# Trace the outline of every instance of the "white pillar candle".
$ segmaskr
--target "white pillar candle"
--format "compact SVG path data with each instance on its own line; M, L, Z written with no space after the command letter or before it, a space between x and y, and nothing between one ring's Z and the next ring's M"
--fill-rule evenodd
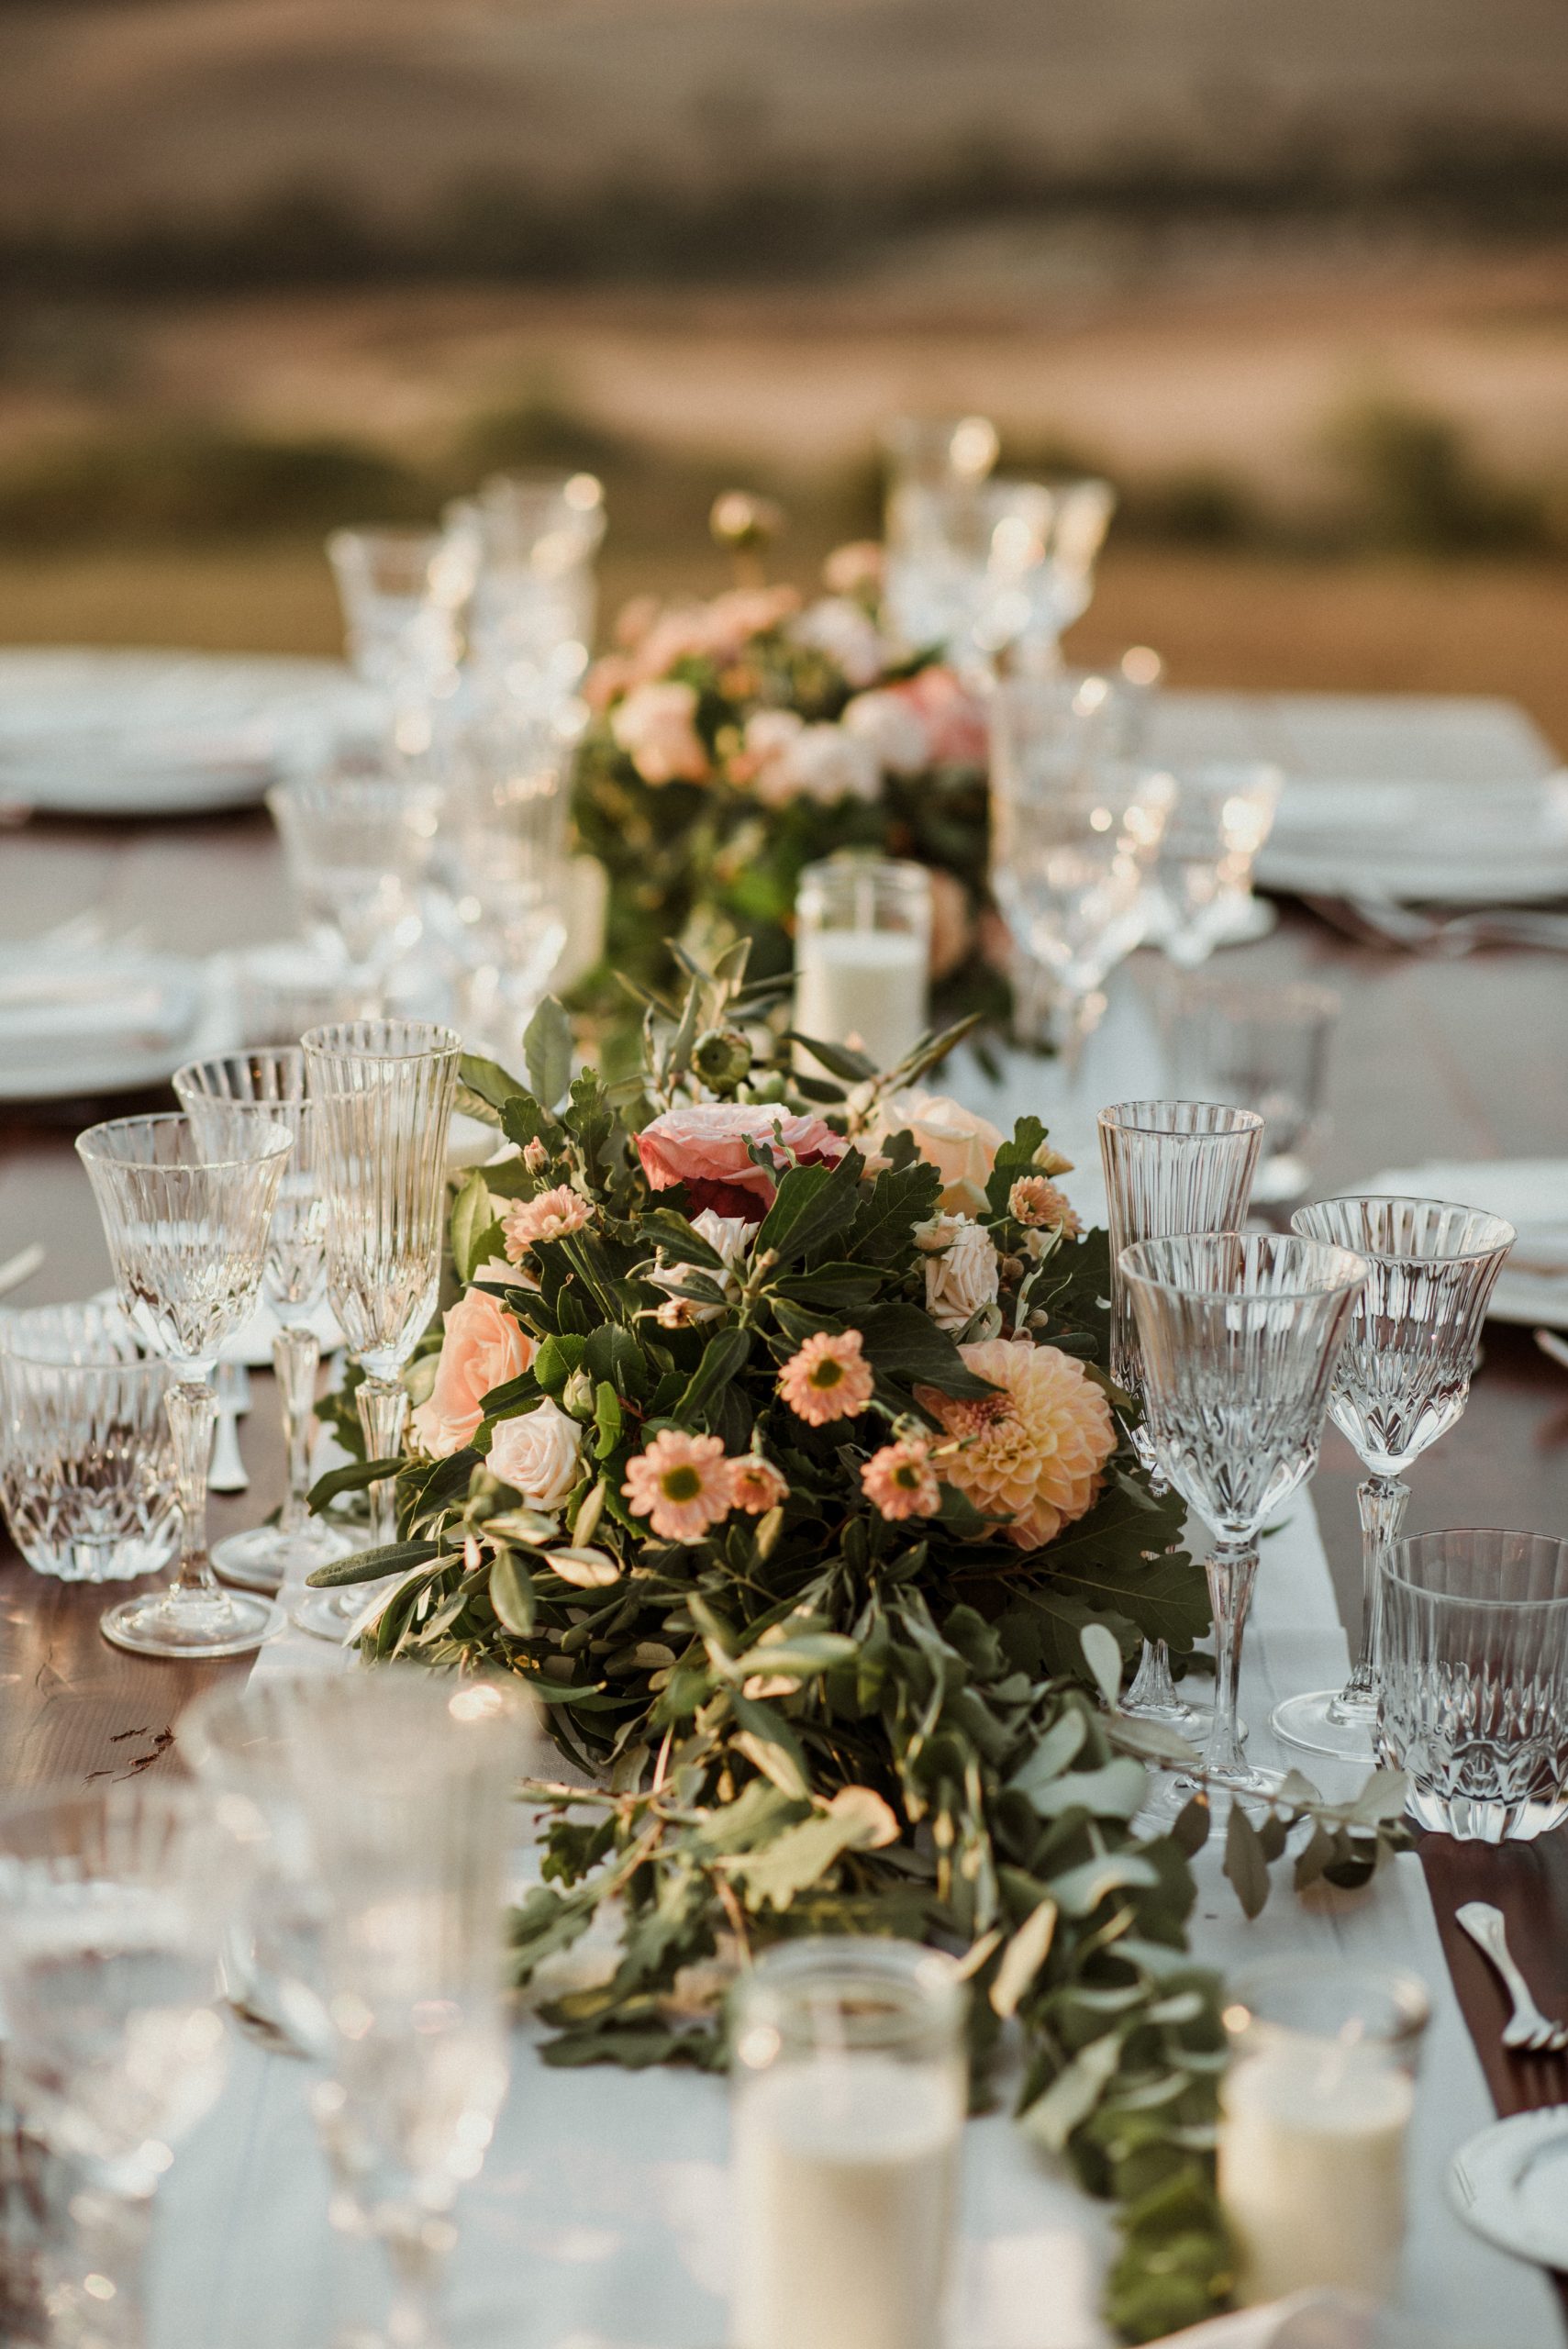
M962 2077L955 2065L924 2065L866 2053L783 2064L747 2082L737 2099L734 2151L739 2226L733 2334L739 2349L940 2349L956 2205Z
M1240 2299L1248 2305L1266 2302L1308 2288L1338 2288L1376 2299L1386 2297L1395 2283L1405 2225L1404 2154L1415 2088L1407 2074L1366 2047L1299 2041L1270 2047L1239 2062L1225 2080L1218 2154L1219 2196L1240 2252Z
M798 941L794 1023L799 1032L828 1042L849 1044L867 1054L882 1071L892 1067L915 1046L927 1025L928 952L924 938L907 930L825 929L802 935Z

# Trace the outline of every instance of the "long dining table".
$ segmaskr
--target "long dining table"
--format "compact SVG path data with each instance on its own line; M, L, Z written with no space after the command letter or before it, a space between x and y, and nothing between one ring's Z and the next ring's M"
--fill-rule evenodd
M1355 942L1287 900L1272 936L1225 955L1233 974L1329 982L1344 1003L1329 1075L1329 1126L1318 1150L1314 1189L1324 1196L1392 1166L1435 1159L1568 1155L1568 961L1518 947L1439 960ZM11 946L90 911L113 933L134 930L160 946L201 954L286 934L293 921L276 844L268 819L259 811L156 823L41 820L0 833L0 942ZM219 1675L244 1675L250 1658L203 1666L157 1663L113 1648L97 1632L103 1593L33 1575L0 1535L0 1794L180 1768L173 1727L184 1704ZM1498 1850L1425 1835L1418 1853L1455 1994L1499 2115L1568 2100L1568 2057L1508 2055L1500 2043L1506 2007L1500 1984L1452 1920L1460 1903L1481 1897L1503 1909L1514 1949L1545 2009L1568 2014L1568 1834ZM1568 1532L1568 1374L1538 1351L1529 1330L1492 1322L1464 1418L1415 1469L1407 1531L1474 1524ZM109 1278L96 1212L72 1146L79 1129L103 1116L172 1103L163 1094L0 1105L0 1262L34 1241L47 1251L40 1271L7 1302L21 1305L89 1296ZM1347 1445L1330 1430L1312 1493L1340 1617L1353 1639L1360 1609L1359 1468ZM283 1466L269 1379L259 1374L242 1437L250 1489L211 1503L214 1537L254 1521L279 1497Z

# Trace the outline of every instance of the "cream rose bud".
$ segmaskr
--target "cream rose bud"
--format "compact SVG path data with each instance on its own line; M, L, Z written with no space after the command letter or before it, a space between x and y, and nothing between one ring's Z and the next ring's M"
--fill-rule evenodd
M926 1253L926 1304L928 1312L941 1329L951 1331L963 1328L979 1309L996 1301L999 1286L999 1261L988 1230L962 1215L943 1214L916 1228L917 1245Z
M943 1180L940 1206L949 1214L973 1213L985 1204L985 1188L1004 1136L985 1119L962 1108L953 1098L913 1089L888 1097L880 1107L862 1141L868 1152L881 1149L889 1139L905 1130L911 1133L921 1159L936 1166Z
M887 666L888 650L870 616L859 603L836 595L817 600L797 617L788 630L795 641L821 651L837 663L848 683L854 687L870 686Z
M740 1293L739 1268L743 1264L757 1227L745 1218L723 1216L706 1208L691 1219L693 1230L707 1241L723 1261L724 1270L666 1262L662 1251L658 1265L647 1275L651 1285L665 1290L670 1304L659 1309L658 1319L664 1327L698 1326L717 1319L725 1308L719 1305L681 1297L676 1293L694 1271L700 1274L722 1290L727 1299L732 1299Z
M861 693L847 704L840 722L847 731L869 747L882 770L898 775L915 775L931 763L929 738L921 715L906 695L892 688Z
M545 1511L560 1510L578 1479L582 1432L578 1424L548 1397L528 1413L501 1422L495 1429L489 1456L489 1467L498 1478L517 1489L527 1503Z

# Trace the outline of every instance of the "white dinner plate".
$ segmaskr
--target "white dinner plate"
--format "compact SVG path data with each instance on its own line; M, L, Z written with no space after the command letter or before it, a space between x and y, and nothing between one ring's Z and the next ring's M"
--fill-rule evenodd
M366 693L343 664L332 661L131 650L51 647L0 650L0 799L56 815L145 818L208 812L254 803L292 762L332 734L365 723Z
M1452 2156L1448 2174L1449 2197L1463 2220L1480 2235L1514 2255L1559 2271L1568 2271L1568 2106L1557 2106L1515 2115L1476 2133Z
M109 966L122 968L127 985L163 986L173 1000L189 1006L189 1018L165 1030L161 1024L142 1041L126 1033L96 1032L84 1021L80 1034L62 1033L45 1052L33 1039L25 1050L7 1053L0 1028L0 1101L38 1101L139 1091L164 1084L185 1061L227 1051L236 1042L234 999L215 962L179 956L125 957Z
M1518 1236L1500 1275L1488 1308L1490 1319L1527 1327L1568 1328L1568 1160L1526 1159L1459 1163L1433 1162L1422 1166L1380 1173L1362 1186L1367 1191L1446 1200L1500 1215L1514 1224Z

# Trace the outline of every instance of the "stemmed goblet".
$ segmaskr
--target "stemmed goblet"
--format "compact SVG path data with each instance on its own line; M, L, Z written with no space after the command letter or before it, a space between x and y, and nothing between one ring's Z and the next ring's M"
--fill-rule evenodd
M1106 1196L1111 1259L1111 1375L1118 1386L1141 1402L1142 1376L1138 1328L1132 1299L1119 1271L1121 1251L1135 1242L1172 1234L1239 1230L1245 1221L1264 1127L1261 1113L1211 1102L1143 1099L1111 1104L1100 1112L1097 1123ZM1144 1642L1140 1667L1124 1700L1124 1709L1140 1718L1157 1720L1188 1736L1207 1726L1207 1712L1186 1704L1174 1685L1165 1642ZM1149 1427L1136 1422L1129 1431L1141 1464L1162 1491L1165 1480Z
M220 1932L237 1856L199 1797L186 1786L146 1778L16 1798L0 1807L0 1997L6 2015L6 2086L31 2132L67 2169L72 2237L43 2246L55 2340L91 2349L144 2349L142 2276L153 2193L171 2161L171 2148L215 2101L226 2070L227 2034L213 2007Z
M364 1374L356 1399L369 1460L393 1459L400 1450L409 1406L401 1375L435 1309L439 1287L445 1204L445 1153L462 1043L455 1030L416 1019L379 1019L337 1023L307 1031L302 1039L309 1096L319 1122L318 1144L327 1221L327 1276L330 1301L352 1357ZM342 1641L362 1609L362 1598L351 1588L308 1594L293 1610L295 1624L322 1637ZM390 1476L371 1488L371 1542L379 1548L395 1541L395 1491Z
M1370 1265L1336 1376L1329 1413L1369 1473L1357 1490L1362 1535L1363 1603L1360 1653L1349 1682L1339 1691L1316 1691L1286 1699L1274 1709L1272 1725L1282 1741L1307 1751L1371 1763L1378 1707L1378 1636L1384 1564L1393 1552L1409 1497L1403 1473L1457 1421L1464 1409L1486 1306L1516 1231L1502 1218L1460 1205L1401 1196L1364 1195L1330 1199L1295 1211L1292 1230L1315 1240L1355 1250Z
M440 2269L453 2235L449 2214L461 2187L479 2175L509 2075L504 1993L504 1907L511 1859L514 1782L529 1767L537 1729L533 1707L515 1689L390 1667L347 1679L307 1677L211 1691L180 1727L202 1777L260 1840L252 1881L258 1943L272 2000L295 2037L325 2068L311 2102L334 2178L333 2218L379 2238L394 2269L395 2298L387 2333L399 2349L436 2349Z
M126 1600L105 1614L100 1628L111 1642L139 1653L164 1656L222 1656L247 1653L284 1628L283 1611L265 1598L223 1590L215 1578L206 1545L207 1469L217 1408L211 1379L218 1352L254 1312L266 1257L272 1219L292 1138L286 1124L214 1103L199 1130L183 1115L162 1114L114 1120L87 1129L76 1141L102 1216L120 1302L145 1343L169 1362L174 1378L165 1403L174 1444L176 1481L182 1517L182 1553L175 1583L170 1589Z
M294 1142L273 1211L262 1289L278 1322L272 1353L287 1459L287 1488L277 1525L251 1528L216 1545L214 1566L224 1579L246 1589L274 1593L291 1574L302 1575L352 1546L332 1526L310 1516L306 1506L311 1434L320 1347L311 1319L325 1297L325 1209L319 1177L317 1114L306 1097L304 1053L297 1045L250 1051L186 1064L175 1073L172 1085L183 1108L200 1132L216 1103L220 1124L231 1119L235 1108L286 1126Z
M1307 1239L1220 1232L1150 1239L1122 1251L1118 1266L1137 1316L1148 1427L1169 1483L1213 1528L1216 1543L1207 1567L1216 1634L1218 1688L1205 1760L1205 1779L1238 1794L1273 1794L1282 1776L1247 1764L1238 1736L1237 1709L1242 1632L1257 1567L1259 1529L1315 1467L1333 1373L1367 1264L1351 1251ZM1177 1778L1173 1790L1179 1801L1197 1789L1194 1782Z

